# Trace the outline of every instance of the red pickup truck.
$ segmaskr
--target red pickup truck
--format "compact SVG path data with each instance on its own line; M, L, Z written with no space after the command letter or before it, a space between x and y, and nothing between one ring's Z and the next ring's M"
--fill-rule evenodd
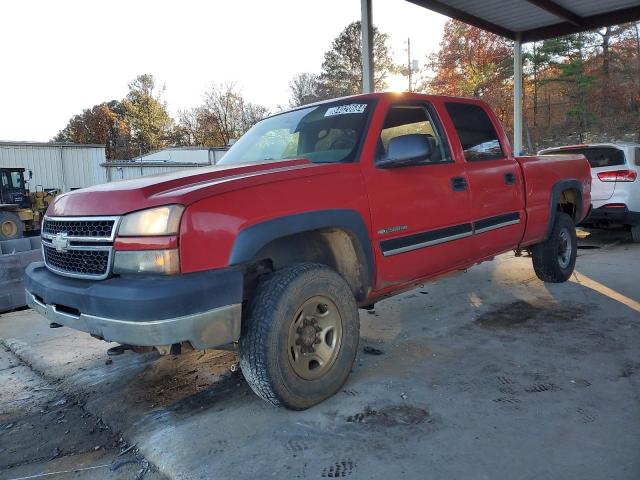
M583 156L514 157L502 126L486 104L477 100L414 94L381 93L348 97L303 107L266 118L244 135L214 167L100 185L59 196L49 208L42 229L44 263L31 264L26 271L27 303L53 322L90 333L95 337L132 346L177 352L182 348L239 348L241 370L253 390L266 401L292 409L308 408L333 394L344 384L356 355L359 338L358 307L369 307L377 301L447 272L461 270L510 250L530 250L536 275L546 282L565 282L574 269L577 247L574 226L590 211L590 166Z

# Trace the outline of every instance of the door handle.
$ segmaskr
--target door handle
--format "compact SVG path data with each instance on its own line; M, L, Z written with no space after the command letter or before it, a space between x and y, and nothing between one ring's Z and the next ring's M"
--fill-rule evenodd
M462 177L452 177L451 180L452 190L455 191L465 191L467 188L467 182L466 178Z
M505 184L510 185L514 185L516 182L516 177L514 173L508 172L510 173L505 173L504 176Z

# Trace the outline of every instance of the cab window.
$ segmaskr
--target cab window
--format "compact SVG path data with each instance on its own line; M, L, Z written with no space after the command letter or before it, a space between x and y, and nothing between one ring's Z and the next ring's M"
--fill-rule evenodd
M503 159L505 156L499 141L498 135L489 117L483 108L477 105L465 103L446 102L446 109L453 123L463 148L465 159L468 161L479 161L486 160Z
M22 189L23 185L23 177L21 171L5 171L0 173L0 177L3 188L8 189Z
M10 183L13 189L21 189L22 187L23 178L22 173L21 171L12 171L10 174Z
M435 124L428 110L423 106L397 105L399 106L392 106L387 114L378 142L377 159L382 159L386 156L390 140L399 136L415 134L426 136L431 145L433 153L429 159L428 163L440 163L449 161L448 151L443 141L437 124Z

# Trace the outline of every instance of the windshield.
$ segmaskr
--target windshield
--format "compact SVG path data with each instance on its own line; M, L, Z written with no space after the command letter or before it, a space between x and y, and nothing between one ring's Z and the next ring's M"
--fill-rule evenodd
M580 154L585 156L589 162L592 168L608 167L613 166L625 165L625 156L623 151L614 147L597 147L586 147L566 148L545 152L544 155L569 154Z
M353 161L357 154L367 119L372 108L371 101L354 100L325 104L301 109L273 116L263 120L255 125L235 143L219 162L221 164L279 161L289 159L304 158L316 163L331 163Z

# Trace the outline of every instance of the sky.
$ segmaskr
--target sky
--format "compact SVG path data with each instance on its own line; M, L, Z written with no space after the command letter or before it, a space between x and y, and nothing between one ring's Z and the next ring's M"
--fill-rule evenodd
M158 84L167 86L164 97L171 115L175 117L178 111L196 106L214 82L235 81L247 100L274 109L288 106L290 80L298 72L319 72L324 54L334 39L348 23L360 19L360 0L178 0L9 0L0 2L0 16L3 20L0 34L0 140L50 141L74 114L99 103L125 97L129 82L141 73L152 73ZM447 18L403 0L373 0L373 22L380 30L390 35L390 46L397 62L407 62L406 39L411 38L412 57L423 64L427 55L437 50ZM406 89L407 79L393 78L390 83L391 89Z

